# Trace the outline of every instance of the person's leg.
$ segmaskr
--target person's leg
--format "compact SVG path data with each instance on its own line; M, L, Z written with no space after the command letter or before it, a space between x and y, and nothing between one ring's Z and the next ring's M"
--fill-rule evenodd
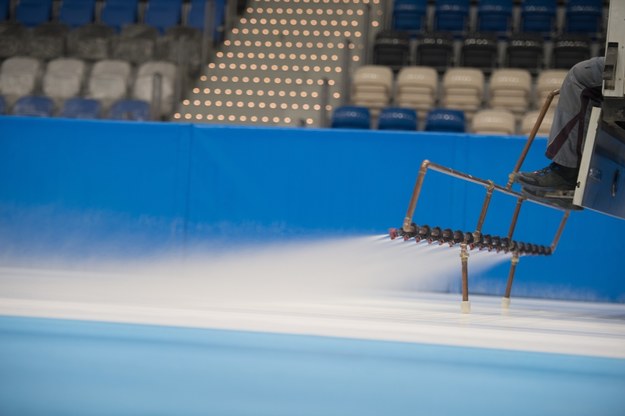
M556 190L571 190L575 188L581 155L581 151L589 120L591 103L600 99L604 58L600 57L578 63L569 71L560 89L560 96L549 137L546 156L554 161L546 168L533 172L518 172L516 179L523 187L548 188Z

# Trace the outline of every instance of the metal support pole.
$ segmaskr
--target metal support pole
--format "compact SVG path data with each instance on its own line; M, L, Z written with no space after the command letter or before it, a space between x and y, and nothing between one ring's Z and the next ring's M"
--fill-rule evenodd
M468 259L469 255L466 243L461 243L460 248L461 246L460 256L461 260L462 272L462 296L461 309L462 313L470 313L470 306L468 290Z
M151 113L150 115L152 120L159 120L162 115L162 99L163 93L162 88L163 82L162 84L163 76L159 73L155 73L152 78L152 91L150 107L151 107Z
M208 56L213 47L214 38L215 20L215 13L214 0L206 0L204 12L204 28L202 37L201 58L201 64L204 65L208 62Z
M492 196L495 186L494 182L489 180L489 185L487 186L487 190L486 194L478 222L475 230L473 234L474 239L478 239L481 235L481 231L484 223Z
M563 231L567 221L570 214L570 211L566 210L561 220L561 222L557 231L554 237L554 239L551 245L551 253L553 254L555 251L559 242L559 240Z
M424 180L426 173L430 163L428 160L424 160L421 165L417 179L405 218L402 227L405 232L412 232L412 220L416 206Z
M518 198L514 213L513 214L507 237L511 242L516 227L520 211L521 208L524 200L523 198Z
M329 123L328 122L328 116L329 94L329 83L328 78L323 77L323 83L321 87L321 95L320 93L321 100L321 104L319 118L319 126L323 128L328 127Z
M511 290L515 274L516 268L519 262L520 257L519 256L519 252L515 251L512 256L508 279L506 288L504 296L502 300L502 306L504 309L508 309L510 305L510 300Z
M349 104L351 99L351 86L350 82L352 73L352 67L351 50L350 45L352 44L349 38L345 38L344 43L343 58L344 66L342 74L343 98L343 106Z
M365 25L363 29L363 60L362 58L363 65L367 65L369 61L369 45L374 43L369 39L370 35L371 19L371 6L368 2L365 6L366 10L365 11Z
M522 152L514 168L513 172L509 175L509 179L506 188L509 189L511 188L514 181L515 174L518 173L526 157L545 116L552 101L555 96L559 94L559 90L555 90L550 92L546 100L541 109L538 117L528 137L528 139Z

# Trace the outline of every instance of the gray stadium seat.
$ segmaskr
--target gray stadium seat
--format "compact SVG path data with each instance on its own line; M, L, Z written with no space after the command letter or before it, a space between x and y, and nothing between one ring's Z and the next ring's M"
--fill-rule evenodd
M31 35L27 40L29 55L44 60L48 60L63 56L66 54L66 37L69 30L67 26L61 23L49 22L38 26L33 29Z
M44 76L42 85L44 94L56 100L62 100L80 95L86 68L84 61L74 58L58 58L49 62Z
M159 104L160 108L153 109L156 113L157 118L170 114L173 110L174 106L177 69L175 65L169 62L161 61L153 61L142 64L138 70L133 89L133 98L146 101L151 103L153 98L154 89L155 75L160 74L161 78L161 99Z
M30 57L17 56L8 59L1 64L0 71L0 94L5 95L8 101L13 102L19 97L32 94L35 90L41 77L42 67L40 60Z
M87 60L101 60L109 58L110 52L110 44L114 35L114 29L108 26L100 24L89 24L75 29L70 32L67 39L67 43L68 53L72 56Z
M142 64L155 58L156 44L158 36L158 31L153 27L143 24L132 24L123 28L119 36L116 37L112 43L112 58L123 60L136 64Z
M27 49L28 32L26 28L17 23L3 22L0 25L0 59L8 58L14 56L26 53Z
M131 65L128 62L116 60L103 60L95 63L92 69L87 86L87 96L102 101L104 107L108 107L112 102L126 97L128 92L132 71Z

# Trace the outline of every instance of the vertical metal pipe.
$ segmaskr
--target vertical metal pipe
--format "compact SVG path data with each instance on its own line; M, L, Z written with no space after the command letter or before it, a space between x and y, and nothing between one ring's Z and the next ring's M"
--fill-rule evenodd
M528 139L522 152L514 168L513 172L509 175L509 179L506 188L509 189L511 188L514 181L514 176L520 169L526 157L545 116L552 101L555 96L559 94L559 90L555 90L550 92L546 100L541 109L538 117L528 137Z
M420 193L428 167L430 163L428 160L424 160L421 165L415 186L410 200L408 209L402 227L405 232L410 232L412 227L411 225L413 216Z
M342 75L343 97L343 105L349 104L351 97L351 86L350 82L352 73L352 67L351 50L350 46L351 44L351 40L345 37L344 43L343 58L343 62L344 62Z
M554 239L551 245L551 253L555 252L556 249L560 238L565 226L570 214L570 210L566 210L568 211L565 211L558 229L554 237Z
M363 65L367 65L369 62L369 45L374 43L369 39L370 35L371 19L371 6L368 2L365 6L366 10L365 11L365 25L363 29L363 38L362 36L363 42Z
M477 236L481 235L481 230L486 217L489 206L492 196L494 188L494 182L488 180L489 184L484 201L480 215L478 221L474 235Z
M202 65L205 65L208 61L208 56L213 47L213 39L215 24L215 13L214 0L206 0L204 12L204 28L202 37L201 60Z
M462 312L466 313L470 312L469 300L468 275L468 259L469 255L466 243L461 243L461 249L460 254L462 270Z
M524 200L523 198L518 198L514 213L511 222L507 236L509 240L512 240L513 235L516 227L520 211L521 208Z
M510 269L504 296L504 298L509 299L511 294L511 290L515 274L516 268L519 262L520 257L519 256L519 252L515 251L512 256Z
M384 17L384 28L387 30L391 30L393 27L393 13L395 0L388 0L385 2Z
M226 33L233 27L236 20L237 12L237 0L227 0L225 15L225 24L224 33Z
M150 107L151 109L151 113L150 115L152 120L159 120L162 114L162 84L163 76L159 73L155 73L152 78L152 90Z
M321 105L319 117L319 127L328 127L329 123L328 122L328 116L329 94L329 83L328 78L324 77L323 79L323 83L321 87L321 95L320 93L321 101Z

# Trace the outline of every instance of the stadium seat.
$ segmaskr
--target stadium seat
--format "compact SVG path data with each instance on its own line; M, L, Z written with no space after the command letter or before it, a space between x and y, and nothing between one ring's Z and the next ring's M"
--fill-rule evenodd
M74 97L80 94L86 69L85 61L74 58L58 58L49 62L43 78L42 85L43 91L45 95L54 99L62 100Z
M454 44L453 36L449 33L445 32L426 33L417 43L416 52L416 64L420 66L427 66L435 68L439 72L444 72L452 63Z
M524 32L529 32L540 33L546 35L554 31L555 26L554 26L557 7L557 0L524 0L521 6L521 30Z
M130 63L125 61L113 60L102 60L93 65L87 87L87 97L102 101L104 107L108 107L112 102L126 97L128 91L132 69Z
M0 0L0 22L2 22L9 19L9 12L11 0Z
M124 120L145 121L150 120L150 106L148 102L142 100L124 99L115 102L111 107L109 113L109 118L116 120Z
M540 73L536 81L536 86L535 90L536 92L535 99L536 97L535 106L540 109L545 101L550 92L560 88L569 71L561 69L552 69L550 70L545 70ZM554 109L557 105L559 99L559 95L555 95L549 108Z
M66 39L69 29L65 24L54 22L49 22L40 25L33 29L27 41L27 47L30 56L43 60L51 60L65 55L66 51Z
M441 106L451 109L464 110L466 118L471 119L473 114L482 106L485 80L484 75L480 70L473 68L449 68L445 73L443 77Z
M404 66L408 65L410 58L410 38L407 32L387 31L380 31L376 36L374 45L373 60L375 65L381 65L390 67L393 71L397 71Z
M59 115L60 117L76 119L98 119L100 116L102 107L101 103L97 100L79 97L75 97L65 101L62 109Z
M398 130L413 131L417 130L418 120L416 111L412 109L395 107L389 107L381 110L378 120L378 129L383 130Z
M26 53L28 52L28 31L26 28L19 24L11 22L2 22L0 25L0 59L4 59Z
M483 32L493 32L501 34L505 34L511 30L512 15L513 9L513 0L480 0L478 4L477 13L478 27L478 31Z
M393 5L393 29L396 30L406 32L413 36L421 32L425 27L425 20L427 9L427 0L396 0Z
M107 1L101 11L100 17L100 21L104 24L112 28L118 33L124 26L138 22L137 21L137 5L135 1L129 1L128 3Z
M50 21L52 13L52 0L21 0L17 5L15 11L15 17L17 22L28 27L34 27L46 22Z
M68 26L73 28L91 23L94 21L95 9L96 0L63 0L59 12L59 21Z
M112 58L126 61L136 64L141 64L151 60L156 56L156 46L158 35L157 29L147 24L131 24L124 27L119 35L114 38L112 42L111 55Z
M512 68L520 68L529 70L534 74L543 67L543 55L544 41L541 35L533 34L515 34L510 37L506 51L506 62L505 67Z
M201 49L202 35L197 29L184 26L176 26L167 30L165 34L157 39L157 59L175 63L181 68L186 65L190 73L195 73L199 71L201 66Z
M68 53L72 56L82 59L95 61L99 60L108 59L110 55L111 42L114 35L114 29L106 25L100 24L91 24L79 27L73 30L69 33L67 43Z
M447 31L455 33L461 33L466 29L470 3L469 0L435 0L435 5L434 28L438 31Z
M497 66L498 58L498 43L495 34L480 33L482 34L474 34L466 36L463 42L461 50L461 66L478 68L488 74Z
M569 69L577 63L590 58L591 54L591 40L587 35L571 34L564 34L555 39L554 40L552 56L552 67L558 69Z
M7 110L7 104L5 99L4 96L0 95L0 115L5 114Z
M428 114L426 121L425 130L433 132L465 132L465 117L464 112L460 110L442 109L433 109Z
M428 111L432 109L435 105L438 94L438 75L435 69L428 67L421 67L414 66L402 68L398 73L396 85L395 103L400 107L415 109L421 119L424 119Z
M566 23L565 28L566 32L571 33L582 33L590 35L595 35L600 31L603 12L603 0L570 0L566 3L565 20Z
M49 97L41 96L25 96L18 99L14 105L12 113L19 116L45 117L49 117L53 116L54 108L54 103Z
M157 106L153 110L158 118L170 114L173 110L174 106L177 69L175 65L169 62L161 61L151 61L143 64L139 67L133 89L133 98L146 101ZM160 86L161 90L161 98L159 103L152 103L154 93L155 77L159 75L161 76Z
M521 69L499 69L493 72L490 81L490 107L497 109L504 109L510 111L519 118L529 109L532 79L529 71Z
M381 108L386 107L390 101L392 92L393 82L393 74L391 69L384 66L366 65L357 69L353 78L351 100L354 105L368 107L373 117L377 117Z
M331 125L332 128L363 129L371 129L371 118L369 109L367 107L359 106L342 106L336 108L333 113Z
M539 115L540 111L531 111L526 113L522 120L521 125L521 134L525 135L529 135L533 128ZM537 133L538 136L548 136L550 132L552 126L554 114L552 111L548 111L545 115Z
M158 29L161 34L165 32L166 30L179 24L181 19L182 9L182 2L178 1L160 1L150 0L147 5L144 17L144 22Z
M35 58L29 57L16 56L5 60L0 67L0 93L10 101L22 96L33 94L41 76L41 62Z
M510 112L506 110L496 109L485 109L477 112L472 121L471 129L474 133L481 134L506 135L511 135L515 133L515 116Z

